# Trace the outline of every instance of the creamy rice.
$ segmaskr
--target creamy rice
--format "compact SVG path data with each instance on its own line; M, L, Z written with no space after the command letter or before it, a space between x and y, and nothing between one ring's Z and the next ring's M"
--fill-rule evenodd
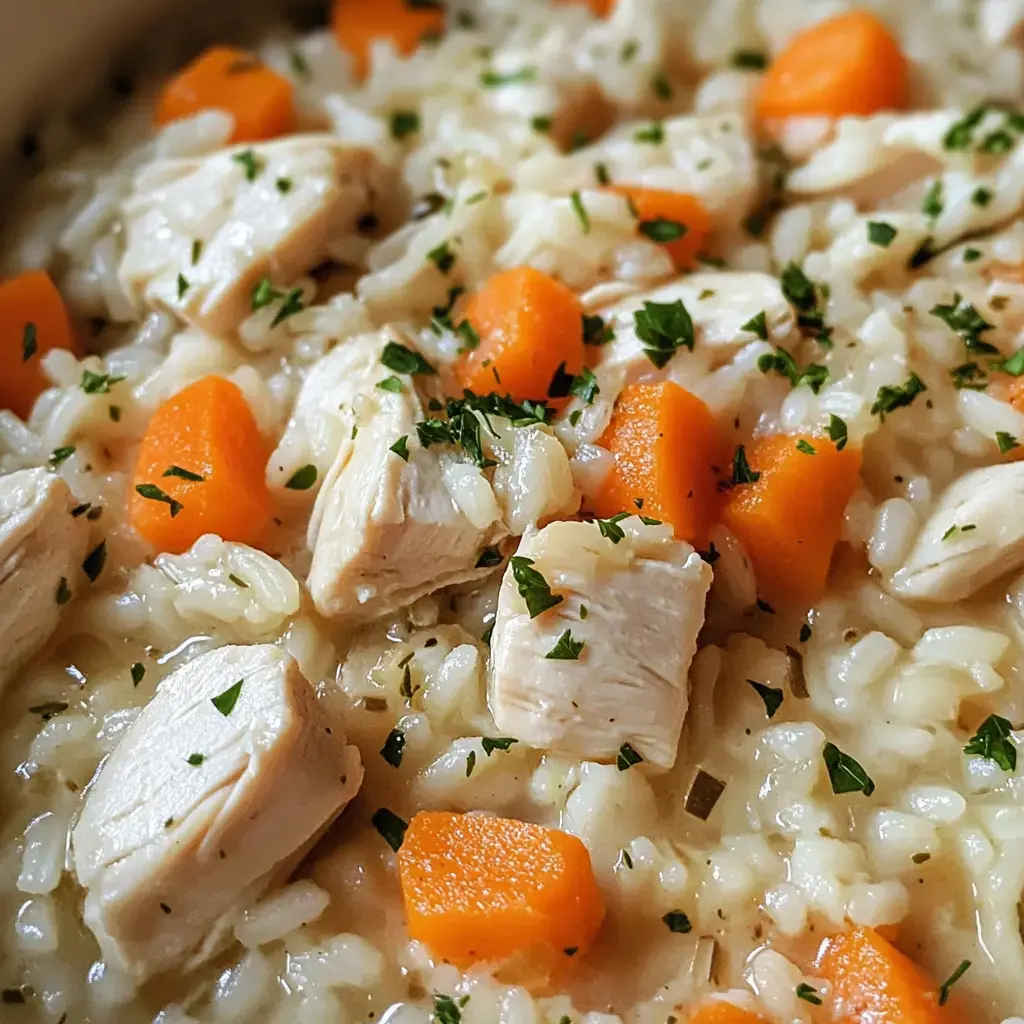
M49 384L26 422L0 410L0 472L51 466L79 503L103 512L87 522L88 550L106 541L104 572L64 607L56 632L6 683L0 751L0 1021L33 1022L387 1021L422 1024L438 1017L434 996L460 1000L462 1024L676 1024L714 996L780 1024L826 1021L832 993L813 965L820 940L855 925L882 929L939 984L970 960L955 990L978 1024L1019 1024L1024 1013L1024 768L963 751L986 716L1024 724L1022 539L1006 474L981 479L943 521L945 491L973 470L1009 467L1024 415L1010 400L1011 378L983 368L1020 350L1024 311L1024 135L1015 127L999 153L947 147L948 132L981 102L976 137L998 130L1021 92L1023 6L998 0L870 0L910 61L911 100L904 112L786 121L768 147L750 113L762 54L768 63L802 27L851 7L844 2L620 0L605 20L579 4L480 0L454 30L403 58L379 41L363 84L329 32L271 27L256 52L294 87L301 129L370 154L380 215L367 230L337 230L314 260L276 287L301 290L303 310L275 324L276 306L249 311L228 331L182 321L192 314L125 283L133 204L153 163L177 158L204 173L235 130L231 115L212 109L157 130L150 123L159 82L146 83L103 132L36 176L3 254L7 273L46 267L87 339L84 359L57 349L42 361ZM527 264L565 283L590 313L626 318L656 289L677 284L698 327L696 346L640 377L673 380L701 399L737 444L776 434L824 436L837 416L864 459L821 600L767 603L742 542L720 522L710 532L714 576L689 672L689 705L672 767L586 759L526 741L495 749L492 636L503 570L470 571L409 591L370 623L321 614L308 526L324 517L325 498L286 486L307 465L326 491L337 451L362 422L359 396L338 398L357 370L324 363L384 327L446 374L456 362L458 335L428 327L454 285L473 293L497 272ZM295 868L236 907L224 940L203 963L140 982L104 958L83 916L84 895L69 839L101 771L170 673L225 645L272 645L294 658L323 713L342 723L366 770L359 793ZM516 963L454 967L408 936L394 853L370 820L383 807L407 821L419 810L484 811L564 830L584 842L608 912L596 944L567 975L550 979ZM126 512L140 440L160 403L212 373L237 383L273 456L266 473L276 516L258 549L207 534L180 555L156 550L136 533ZM600 443L631 369L594 348L599 394L572 398L551 426L520 432L502 418L487 450L502 464L484 473L452 454L444 480L461 515L507 557L543 523L587 517L614 460ZM702 265L684 279L660 244L638 236L627 204L593 184L595 162L619 181L695 194L712 217ZM832 344L802 335L776 279L794 261L817 287ZM872 792L835 793L822 750L832 743L870 773ZM816 391L764 370L777 345L829 371ZM968 303L983 317L981 356L933 309ZM879 389L904 387L912 373L927 387L909 405L878 415ZM687 799L699 771L725 784L711 811L696 815ZM648 556L671 532L637 525L625 540ZM82 391L83 371L125 378L103 394ZM415 109L419 130L397 139L392 114ZM405 739L399 768L379 753L396 728ZM429 265L440 244L456 257L451 277ZM870 221L896 230L888 246L869 243ZM330 410L307 396L316 379L329 380ZM785 697L772 716L750 679ZM693 930L671 932L664 915L683 910ZM742 326L759 309L767 314L764 339ZM937 212L921 208L937 180L944 198ZM988 387L962 387L971 360ZM654 124L666 143L636 142ZM804 985L822 996L824 1008L798 995ZM925 241L936 255L911 268Z

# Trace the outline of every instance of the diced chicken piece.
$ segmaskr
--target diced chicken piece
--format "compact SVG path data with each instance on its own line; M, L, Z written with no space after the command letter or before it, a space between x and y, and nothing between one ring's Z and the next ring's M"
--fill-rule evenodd
M123 206L125 250L119 269L121 284L133 303L170 309L192 325L214 336L230 336L252 309L252 290L264 276L280 287L323 260L344 235L353 233L358 219L374 213L388 185L385 171L369 150L349 147L326 135L306 135L245 147L233 147L202 158L157 161L142 168L134 181L133 190Z
M442 587L478 578L490 570L476 567L481 551L507 534L491 486L474 465L456 462L455 455L436 447L422 449L417 440L416 422L426 418L421 400L406 378L401 394L375 387L389 373L378 358L388 338L384 331L373 340L363 339L364 350L353 354L353 364L363 376L350 376L333 396L351 403L355 415L348 433L332 428L338 445L314 507L307 539L313 555L308 584L315 605L324 616L366 620L388 613ZM314 368L304 389L310 391L308 409L317 406L311 390L320 388ZM393 449L402 448L408 446L408 460ZM345 357L339 356L330 373L334 374Z
M63 605L86 580L80 568L88 541L88 524L84 516L72 516L71 511L76 502L64 480L43 468L15 472L0 478L0 649L0 691L15 670L39 650L56 629Z
M1024 471L1024 462L996 465L968 472L945 491L922 530L904 566L894 574L889 588L900 597L935 602L950 602L963 599L997 578L1024 565Z
M138 980L205 961L227 942L234 916L271 885L283 880L357 792L364 774L357 749L346 742L339 724L323 710L292 657L272 645L223 647L200 657L168 676L104 765L89 792L72 838L75 871L87 892L83 918L97 938L104 958Z
M668 526L644 526L637 517L618 523L624 536L617 542L602 536L596 523L555 522L525 537L516 555L533 560L529 568L539 573L562 602L532 619L510 564L502 581L491 645L490 707L499 731L530 745L587 760L613 760L624 743L630 744L645 760L665 770L673 765L688 703L687 675L704 619L704 602L713 577L711 569L687 543L675 541ZM576 661L552 657L565 631L584 645Z

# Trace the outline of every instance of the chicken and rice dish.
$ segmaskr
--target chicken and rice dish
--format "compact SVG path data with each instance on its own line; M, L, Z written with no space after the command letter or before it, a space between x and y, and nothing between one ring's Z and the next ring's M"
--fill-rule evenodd
M315 27L266 22L257 38L218 39L173 70L120 83L97 132L54 117L31 139L32 181L8 212L0 287L0 1019L6 1024L1024 1024L1024 493L1024 4L1011 0L585 0L336 0Z

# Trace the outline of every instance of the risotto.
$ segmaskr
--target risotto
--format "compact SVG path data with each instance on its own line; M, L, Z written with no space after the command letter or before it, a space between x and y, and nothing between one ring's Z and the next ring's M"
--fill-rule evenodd
M337 0L314 30L266 22L255 45L220 38L169 74L143 76L90 137L55 119L33 141L36 169L6 235L0 291L0 936L0 1019L6 1024L338 1024L1024 1024L1024 284L1024 5L1010 0L588 0Z

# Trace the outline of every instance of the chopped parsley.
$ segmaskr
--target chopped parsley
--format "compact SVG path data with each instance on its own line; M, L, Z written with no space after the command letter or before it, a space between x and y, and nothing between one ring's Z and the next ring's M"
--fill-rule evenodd
M511 746L519 742L518 739L510 737L481 737L481 745L484 752L489 758L495 750L506 752L510 750Z
M556 606L564 601L564 596L552 594L551 588L542 574L534 568L533 560L523 556L513 556L510 560L514 581L517 585L518 592L525 602L531 619Z
M686 934L692 931L692 925L687 915L680 910L675 909L670 911L663 915L662 920L671 933Z
M865 770L855 759L841 751L834 743L826 742L823 748L822 754L829 776L833 793L839 795L861 791L865 796L871 796L875 789L875 784Z
M30 322L26 322L23 329L22 338L22 359L25 363L36 354L38 350L38 335L36 323Z
M1005 772L1015 772L1017 761L1017 749L1011 737L1012 723L999 715L992 714L982 722L974 735L963 749L965 753L977 755L995 762Z
M637 226L638 231L644 236L657 243L669 243L683 238L687 231L687 226L678 221L659 217L653 219L640 221Z
M618 751L616 759L616 766L619 771L624 771L643 761L642 756L628 743L623 743Z
M828 428L828 433L829 437L835 444L837 451L841 451L846 447L848 440L848 430L846 422L838 416L830 413Z
M145 674L145 667L140 661L132 664L130 671L133 687L138 687Z
M304 491L313 487L317 480L318 476L318 471L316 466L312 464L306 464L293 472L285 484L286 489L298 491Z
M970 960L964 958L950 976L940 985L938 1002L939 1006L944 1006L948 1001L951 989L967 971L973 965Z
M465 775L468 779L471 777L476 765L476 753L474 750L470 750L467 756L466 761Z
M936 178L928 187L921 202L921 212L927 217L930 224L934 224L940 217L943 209L942 196L942 178Z
M398 852L403 842L405 833L408 827L408 823L395 814L390 809L381 807L371 817L371 822L382 837L388 844L394 852Z
M427 253L427 257L437 268L442 274L447 275L454 265L456 258L454 253L452 253L447 239Z
M48 464L51 468L56 469L64 462L73 455L76 450L76 446L63 446L53 450L48 460Z
M239 165L243 168L246 180L252 183L265 168L265 162L255 152L252 148L250 148L232 155L231 160Z
M784 691L780 688L772 687L766 684L750 679L745 680L760 697L764 703L766 714L769 719L773 718L784 701Z
M529 67L525 67L512 72L500 72L489 70L482 72L479 79L481 85L486 88L497 88L509 85L530 83L536 78L536 69Z
M601 536L610 540L613 544L617 544L625 538L625 533L618 524L629 517L631 513L625 512L621 512L607 519L599 519L595 520L600 532Z
M1022 347L1006 360L992 367L994 369L1012 376L1019 376L1024 375L1024 347Z
M289 194L292 191L293 183L292 179L284 177L280 177L275 180L275 186L278 192L283 195Z
M964 533L971 532L977 529L976 524L966 524L962 526L957 524L953 524L945 531L940 540L945 541L953 537L958 533Z
M804 439L799 439L796 444L796 450L804 454L811 455L816 455L816 449L809 442Z
M552 660L578 660L585 645L585 641L578 641L573 638L570 630L566 629L559 637L554 647L545 655L545 659Z
M636 130L633 135L633 140L639 143L645 143L655 145L661 145L664 141L664 130L662 125L659 121L654 121L648 126Z
M573 377L569 390L570 394L580 398L588 405L592 405L596 397L600 392L596 376L590 368L584 367L580 374Z
M900 408L907 407L912 404L916 397L927 390L926 386L921 380L916 373L911 373L907 380L901 385L883 385L877 391L875 400L871 407L871 414L877 414L883 422L885 416Z
M571 194L570 203L575 214L580 223L583 235L589 234L591 229L591 224L589 215L584 205L579 191L575 191Z
M156 485L151 483L138 484L135 488L136 492L145 499L168 504L171 518L175 518L179 512L183 510L184 506Z
M993 197L993 192L989 189L985 187L979 187L972 193L971 202L980 208L988 207Z
M797 997L813 1005L822 1006L823 1002L816 989L807 983L801 983L797 985L795 992Z
M162 477L166 478L173 477L193 482L205 482L204 476L181 467L177 465L171 465L163 472Z
M740 329L752 333L761 340L766 341L768 337L768 330L766 316L766 312L761 310L742 325Z
M112 386L124 380L125 376L117 376L96 373L90 370L86 369L83 374L80 386L83 392L87 394L108 394Z
M178 301L182 300L186 294L190 286L189 282L182 273L179 272L177 276L177 297Z
M867 236L870 243L876 246L884 248L888 248L897 235L897 230L889 224L885 222L875 221L869 221L867 224Z
M255 312L269 305L274 301L283 297L284 293L274 288L269 278L265 277L257 282L252 289L250 306L251 311Z
M29 708L29 713L38 714L44 722L67 710L69 706L68 703L61 701L52 701L37 705Z
M969 353L986 354L997 354L998 350L992 345L982 340L981 335L985 332L993 329L994 325L986 321L971 303L963 301L959 293L954 293L952 304L939 303L931 308L930 313L940 319L960 337Z
M438 1024L461 1024L461 1012L459 1004L450 996L442 994L434 994L432 998L433 1004L433 1016Z
M597 163L594 168L595 174L595 178L598 184L605 186L611 184L611 177L606 164L602 163Z
M763 70L767 67L768 61L765 54L759 51L745 50L741 49L734 52L729 60L732 67L742 70L754 70L759 71Z
M303 300L301 288L297 287L290 290L285 297L276 314L271 322L270 327L274 328L278 326L286 319L302 311L305 307Z
M400 141L420 131L420 117L418 112L410 110L397 110L392 112L390 119L390 133L393 138Z
M652 78L651 85L652 90L657 98L664 102L670 101L673 97L674 93L671 84L663 70L659 70Z
M107 552L105 540L101 542L87 554L82 564L82 570L90 582L95 582L102 572L106 562Z
M535 132L544 134L550 131L553 121L551 117L546 115L538 115L531 118L531 126Z
M397 373L416 375L431 375L437 372L435 368L417 352L393 341L389 341L385 346L380 361L388 368Z
M745 446L741 444L736 446L732 462L732 473L731 482L732 486L756 483L760 478L760 472L752 470L747 460Z
M995 437L1000 453L1004 454L1020 446L1020 443L1017 438L1005 431L997 431Z
M965 263L972 263L982 258L983 254L982 251L972 247L968 247L963 250L962 258Z
M396 768L400 767L406 742L404 730L393 728L389 733L379 753L387 763Z
M797 312L797 325L810 333L820 343L827 346L831 344L832 329L825 324L825 311L821 301L827 299L827 286L817 287L796 263L791 261L783 269L780 275L780 283L784 296Z
M229 573L228 578L232 583L242 589L248 589L250 585L245 580L233 573Z
M582 319L584 345L601 346L608 343L614 339L614 330L601 316L583 314Z
M400 379L394 374L383 379L375 384L376 388L388 392L398 394L404 393L405 388Z
M203 249L203 241L196 239L192 241L191 254L191 265L196 265L200 259Z
M194 767L202 765L206 757L201 753L193 753L188 756L187 761L188 764Z
M409 462L408 435L403 435L388 449L404 461Z
M501 564L504 560L500 550L494 547L486 547L481 552L475 564L475 568L490 568Z
M985 116L987 108L979 105L950 127L943 138L943 147L948 150L963 150L969 148L973 140L973 131Z
M642 309L634 312L634 324L637 336L643 342L645 355L659 369L664 367L680 347L693 351L695 340L694 327L691 317L682 301L677 300L671 303L656 303L645 301Z
M55 601L58 606L64 605L71 599L72 595L67 579L62 576L59 581L55 596Z
M244 682L244 678L239 680L221 693L211 699L211 703L222 716L226 717L230 716L236 705L243 687Z

